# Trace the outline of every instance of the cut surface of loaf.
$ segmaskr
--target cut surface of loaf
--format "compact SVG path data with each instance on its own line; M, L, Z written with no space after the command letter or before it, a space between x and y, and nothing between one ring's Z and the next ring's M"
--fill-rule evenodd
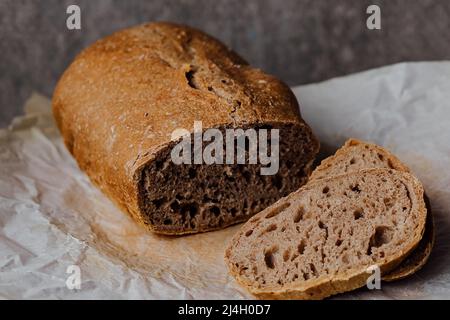
M176 165L171 160L170 152L172 147L165 148L157 156L157 160L150 163L142 169L138 190L140 197L140 207L148 222L158 233L174 234L189 233L219 229L230 225L248 220L251 216L267 207L280 198L296 190L306 182L310 173L314 143L307 132L296 126L279 124L273 126L280 129L280 163L279 172L274 175L260 175L261 165L244 165L240 164L230 165L217 164L209 165ZM222 152L225 154L225 145ZM265 128L270 127L266 123Z
M426 209L423 199L423 190L419 181L409 173L384 169L370 169L326 179L322 179L311 182L251 218L234 237L226 251L225 258L232 275L251 292L260 298L271 298L318 299L364 286L369 275L368 268L374 265L379 266L383 275L398 265L418 244L423 234L426 216Z
M165 234L182 234L199 232L222 228L245 220L277 200L295 190L306 182L312 162L318 151L319 143L301 117L296 99L289 87L277 79L250 66L239 56L217 40L193 28L169 23L157 22L126 29L98 41L78 55L60 79L54 93L52 104L55 118L68 149L93 182L116 203L138 221L144 224L152 231ZM195 121L201 121L203 130L214 128L222 132L227 129L280 129L280 160L278 174L263 177L258 164L222 165L197 164L193 165L175 165L169 155L177 141L172 141L172 132L183 128L192 134Z
M409 168L405 165L394 155L384 148L374 144L354 139L349 139L335 154L326 159L315 169L311 175L310 181L317 179L349 173L371 168L380 168L393 169L406 172L410 172ZM383 276L383 280L388 281L398 280L406 277L416 272L423 267L428 260L433 246L435 237L433 220L428 199L424 199L427 206L427 218L424 235L416 249L396 268Z

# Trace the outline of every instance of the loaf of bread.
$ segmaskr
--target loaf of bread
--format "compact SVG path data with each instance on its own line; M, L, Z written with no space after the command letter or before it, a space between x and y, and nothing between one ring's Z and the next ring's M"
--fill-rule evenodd
M261 298L300 299L319 299L364 286L373 266L378 266L383 276L398 266L417 246L423 235L427 212L423 197L423 189L419 181L410 173L389 169L368 169L328 178L314 180L251 218L234 237L226 251L225 258L231 274L252 293Z
M275 78L249 66L242 58L215 39L195 29L168 23L152 23L124 30L98 41L78 55L57 84L52 101L54 115L67 147L77 161L80 167L101 190L133 217L154 232L165 234L186 234L218 229L244 221L282 197L297 189L306 182L319 145L307 124L302 120L296 98L287 86ZM261 175L262 164L175 164L171 158L171 152L181 139L173 139L173 133L179 129L185 129L194 137L194 121L202 121L202 132L215 127L225 136L225 129L279 129L279 171L273 175Z
M406 172L410 172L409 168L405 165L395 156L387 150L377 145L354 139L349 139L334 155L322 161L320 165L313 171L310 180L318 179L345 174L371 168L380 168L393 169ZM434 225L431 211L431 207L428 200L425 195L425 201L427 209L427 217L424 235L420 241L418 247L406 258L402 262L397 268L382 277L383 281L390 281L402 279L416 272L423 267L428 260L435 240Z

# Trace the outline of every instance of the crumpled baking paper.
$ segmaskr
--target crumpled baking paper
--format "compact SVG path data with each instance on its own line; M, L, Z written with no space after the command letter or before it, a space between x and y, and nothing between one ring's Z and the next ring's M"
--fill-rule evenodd
M65 148L51 116L49 99L35 93L26 103L24 116L14 119L9 128L0 130L0 298L7 299L106 299L239 299L252 297L229 277L223 260L224 248L239 226L219 231L182 237L164 237L151 234L135 223L118 209L99 191L92 185ZM314 84L293 88L301 104L303 116L321 140L324 155L331 153L350 137L372 141L389 148L407 164L423 182L431 201L436 224L437 240L429 263L418 273L407 279L392 283L382 283L382 290L363 289L336 297L340 299L417 298L450 298L450 119L450 62L399 64ZM71 282L77 274L72 267L78 268L81 281L79 289Z

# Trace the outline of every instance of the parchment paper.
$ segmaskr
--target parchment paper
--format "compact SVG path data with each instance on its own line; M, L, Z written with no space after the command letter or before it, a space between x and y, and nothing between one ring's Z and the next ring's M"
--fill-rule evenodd
M25 116L15 119L8 129L0 129L0 299L28 298L39 299L45 298L86 299L102 298L123 299L191 299L252 298L228 276L223 260L223 253L227 242L240 226L220 231L184 237L169 238L152 235L135 223L118 209L103 195L93 187L64 147L51 115L49 99L35 93L25 105ZM349 137L369 140L390 148L420 177L431 200L437 231L437 242L430 261L423 270L406 280L389 284L382 284L382 290L363 289L336 297L341 299L378 298L450 298L450 62L400 64L315 84L293 88L301 103L303 116L320 138L325 153L331 153ZM77 264L81 271L81 288L72 290L66 287L67 267Z

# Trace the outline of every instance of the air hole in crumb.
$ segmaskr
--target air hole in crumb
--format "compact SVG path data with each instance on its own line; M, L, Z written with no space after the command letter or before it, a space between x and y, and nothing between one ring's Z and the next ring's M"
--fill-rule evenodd
M216 217L220 215L220 208L216 206L213 206L209 208L209 211L215 215Z
M260 217L255 217L257 216L254 217L249 220L249 222L254 223L258 222L260 219Z
M324 193L322 194L327 194L329 191L330 190L328 186L325 186L322 191Z
M359 219L363 218L363 213L362 209L358 209L354 211L354 218L355 220L359 220Z
M342 240L341 239L337 239L339 240L336 240L335 244L338 248L342 243Z
M299 245L298 244L297 250L300 255L304 253L305 249L305 244L303 240L302 240Z
M353 157L350 161L350 165L352 165L356 163L356 161Z
M317 275L317 270L314 264L312 263L310 263L309 266L313 276L316 277Z
M371 237L369 241L369 247L368 245L367 255L371 255L373 251L373 248L377 248L383 246L381 245L387 244L392 241L393 236L393 232L391 228L384 226L380 226L375 228L375 231Z
M388 167L391 169L395 168L394 167L391 160L389 158L388 163Z
M162 204L166 202L167 201L165 197L163 197L158 199L152 200L152 202L158 210L162 205Z
M251 229L249 230L246 232L245 231L245 236L248 237L253 233L253 230Z
M275 231L277 229L277 225L275 224L271 224L271 225L267 227L265 231L266 233L269 232Z
M180 213L184 216L188 214L191 218L195 216L197 214L198 210L197 205L194 203L186 203L188 204L183 204L181 207Z
M362 192L361 191L360 188L358 184L354 185L353 185L350 187L351 191L358 193Z
M283 185L283 181L281 175L277 175L272 178L272 183L276 189L280 190L281 188L282 190Z
M170 219L165 219L163 222L164 225L168 225L172 224L172 220Z
M280 213L286 209L290 206L290 203L285 203L281 204L275 208L270 211L265 217L267 219L269 219L276 216Z
M176 200L175 200L170 204L170 208L171 208L173 212L178 212L180 210L180 206L178 201Z
M195 169L193 168L189 168L188 173L190 179L194 179L195 178L197 173Z
M388 198L384 198L384 200L383 200L385 205L388 209L392 207L393 206L392 199Z
M281 232L283 232L287 229L286 228L284 225L281 229Z
M203 203L208 203L213 201L214 200L207 195L205 193L203 196L203 200L202 198ZM178 200L178 197L177 198Z
M194 82L194 78L195 70L192 70L192 69L185 73L185 76L187 80L189 86L195 89L199 89L198 88Z
M184 198L184 196L180 194L178 194L175 196L177 200L183 200Z
M275 260L274 253L276 253L278 249L277 247L273 247L265 251L264 256L264 260L267 267L271 269L274 269L275 265Z
M248 171L243 171L242 176L243 174L243 176L246 181L246 182L250 182L251 180L252 174Z
M384 159L384 158L382 154L378 153L378 157L382 162Z
M290 250L288 249L284 251L283 256L283 261L285 262L289 260L290 256Z
M294 223L298 223L301 219L302 220L304 213L304 209L303 207L299 207L295 214L294 219Z
M292 168L293 164L293 162L289 160L287 160L286 163L286 167L290 169Z
M325 224L321 221L319 221L318 224L319 228L322 229L326 229L326 228Z

